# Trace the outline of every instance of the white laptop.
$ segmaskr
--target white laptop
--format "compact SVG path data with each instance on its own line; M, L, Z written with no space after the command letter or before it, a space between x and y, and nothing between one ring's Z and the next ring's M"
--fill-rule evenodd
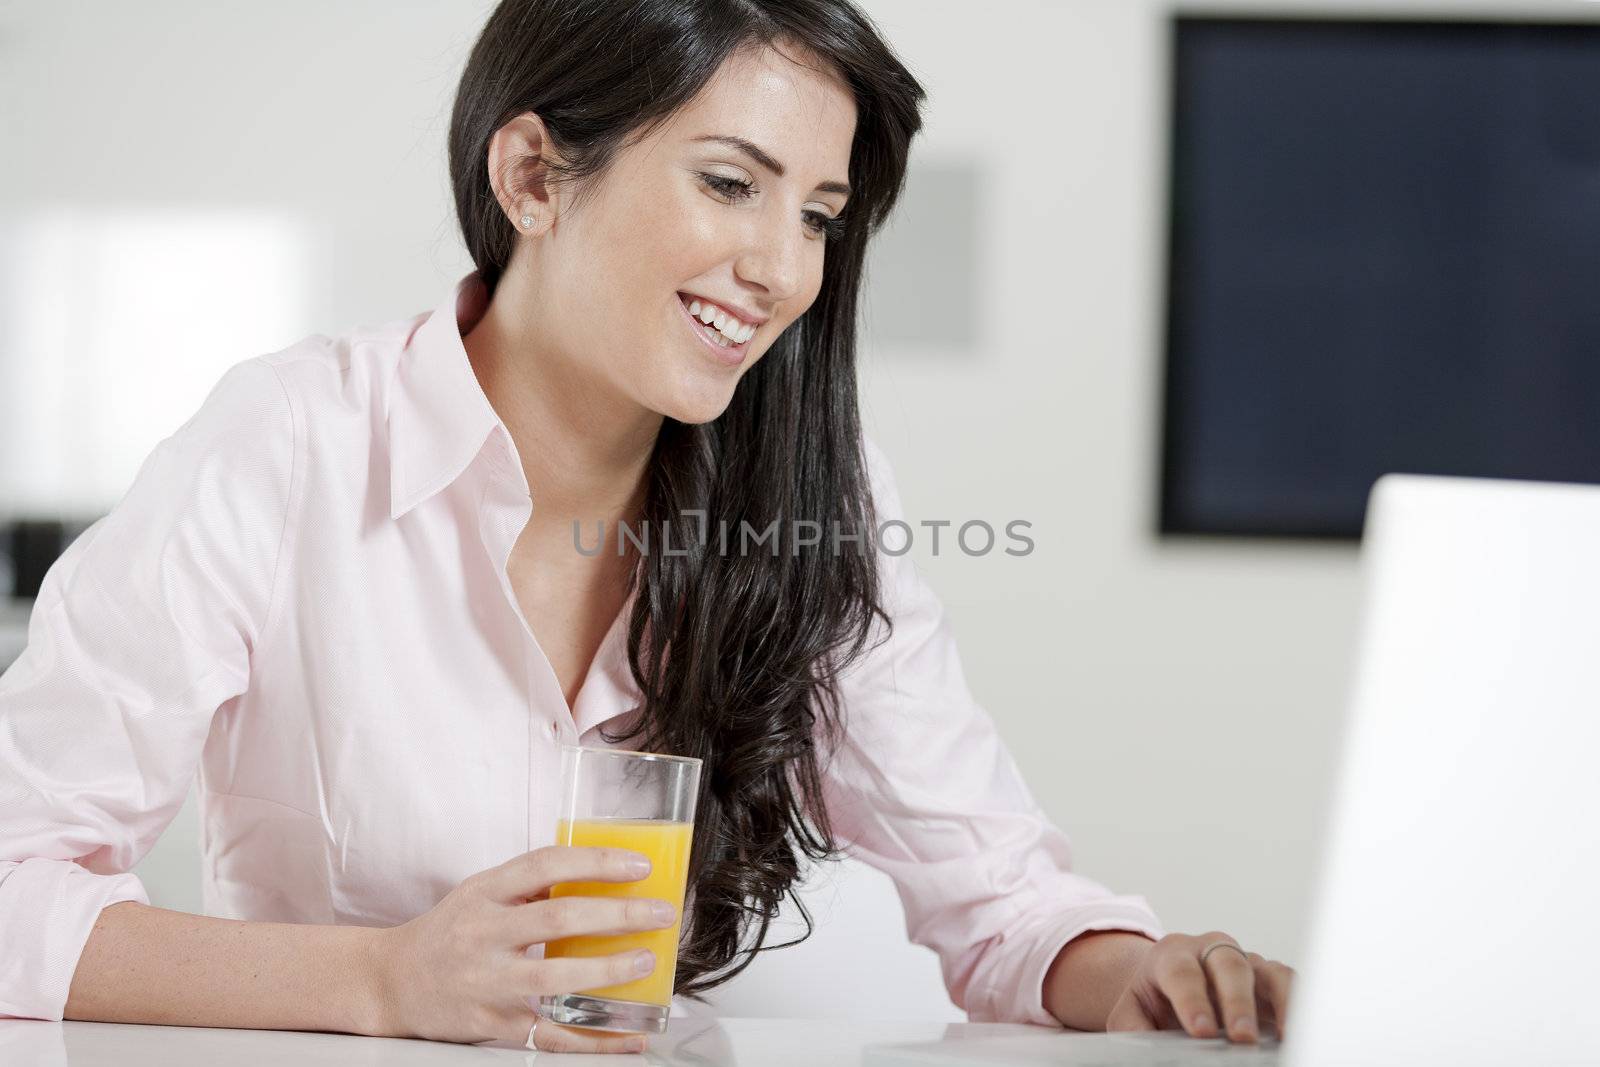
M1252 1047L1170 1033L1135 1034L1038 1033L884 1046L866 1051L863 1067L930 1067L1280 1063L1286 1067L1600 1065L1600 980L1600 696L1600 487L1388 474L1372 490L1363 547L1365 611L1340 767L1306 956L1300 962L1287 1040Z

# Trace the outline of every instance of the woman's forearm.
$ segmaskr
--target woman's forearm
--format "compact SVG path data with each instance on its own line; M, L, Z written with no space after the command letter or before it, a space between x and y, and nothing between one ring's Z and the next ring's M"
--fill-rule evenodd
M1095 931L1078 936L1064 946L1047 972L1044 983L1043 1002L1046 1009L1067 1027L1088 1031L1103 1031L1115 1001L1127 987L1144 955L1156 943L1144 935L1126 931Z
M245 922L161 909L129 901L103 908L74 973L64 1014L65 1019L212 1027L376 1033L380 1012L374 955L378 928Z

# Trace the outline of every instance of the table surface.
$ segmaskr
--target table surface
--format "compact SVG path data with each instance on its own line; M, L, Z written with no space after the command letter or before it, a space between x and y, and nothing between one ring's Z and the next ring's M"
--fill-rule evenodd
M464 1065L523 1064L537 1060L566 1067L631 1067L635 1065L695 1065L699 1067L950 1067L1033 1067L1037 1065L1136 1065L1170 1067L1217 1063L1263 1065L1278 1063L1277 1041L1268 1039L1259 1046L1231 1045L1224 1039L1198 1040L1178 1032L1095 1034L1023 1025L926 1022L848 1022L835 1020L674 1017L666 1034L651 1037L647 1052L636 1055L552 1054L500 1043L471 1045L314 1032L177 1027L91 1022L0 1019L0 1064L36 1067L144 1067L292 1065Z

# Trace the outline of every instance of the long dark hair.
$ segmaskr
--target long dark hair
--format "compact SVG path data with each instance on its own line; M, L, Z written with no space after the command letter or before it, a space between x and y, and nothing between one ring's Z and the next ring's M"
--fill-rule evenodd
M491 292L510 259L517 235L494 195L487 169L489 139L509 119L531 110L541 117L560 160L542 159L556 179L582 182L603 172L621 147L647 135L697 94L727 59L741 49L773 44L825 60L854 92L857 111L843 233L829 240L818 298L742 379L723 415L702 426L664 419L648 473L642 517L646 530L664 530L690 554L643 553L630 576L629 663L645 700L630 730L606 741L704 760L675 991L696 997L748 967L801 871L797 849L814 861L836 855L818 769L841 733L838 673L865 653L875 620L891 623L881 605L875 551L790 551L788 533L797 519L820 523L826 549L833 529L876 531L858 414L855 362L857 302L867 244L899 197L924 91L864 14L846 0L504 0L492 13L465 66L448 135L451 180L465 245ZM784 535L782 551L719 552L706 531L767 530L775 520ZM813 922L795 895L807 931Z

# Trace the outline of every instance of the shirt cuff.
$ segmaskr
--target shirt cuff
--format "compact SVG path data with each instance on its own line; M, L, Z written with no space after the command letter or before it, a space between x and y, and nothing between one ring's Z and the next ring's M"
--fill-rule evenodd
M969 1021L1029 1023L1062 1029L1064 1025L1044 1007L1043 986L1047 971L1066 944L1086 932L1111 930L1141 933L1157 941L1167 934L1143 896L1123 896L1087 903L1043 916L1006 935L1002 943L991 946L990 951L1006 953L975 997L969 995L967 1007Z
M93 873L74 861L34 857L13 865L0 863L0 944L6 949L0 955L0 1017L61 1021L80 957L103 907L128 900L149 904L142 882L130 872L104 875Z

